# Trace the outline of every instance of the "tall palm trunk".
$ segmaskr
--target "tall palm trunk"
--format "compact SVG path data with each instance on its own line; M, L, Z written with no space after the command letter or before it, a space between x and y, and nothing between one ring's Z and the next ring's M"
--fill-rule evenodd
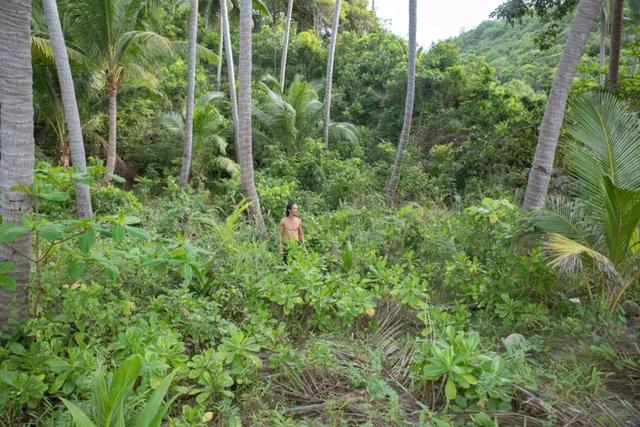
M287 17L284 36L282 55L281 60L280 75L280 79L279 81L281 89L284 93L284 87L286 68L288 50L290 33L290 29L292 16L293 2L295 0L289 0L288 2Z
M103 185L108 185L111 180L111 175L115 172L116 156L117 119L117 84L110 74L107 77L108 107L108 142L106 156L106 173L103 181Z
M600 78L600 85L604 86L606 82L606 76L604 70L606 63L606 46L607 28L607 24L606 13L603 7L601 11L600 24L600 34L599 57L599 67L601 71Z
M224 48L226 55L227 69L230 97L232 118L234 129L234 145L236 157L236 161L240 164L239 130L238 100L236 92L235 71L234 67L233 54L230 33L230 29L228 13L227 0L220 0L220 12L222 16L223 23L224 43Z
M188 56L187 60L188 66L187 88L184 142L182 164L179 185L183 188L187 186L189 177L192 157L193 127L194 94L195 90L196 54L197 34L198 12L198 0L191 0L191 11L189 23L188 40Z
M408 58L407 90L406 94L404 117L403 125L396 153L394 165L386 191L389 205L393 203L398 185L403 155L409 140L414 102L415 88L415 76L416 62L417 0L409 0L409 25Z
M31 49L31 0L2 0L0 4L0 162L0 208L3 223L15 223L20 221L23 215L29 215L32 210L32 202L26 194L11 188L17 185L30 186L33 182L35 157L34 138ZM8 245L0 244L0 262L10 262L15 266L10 273L17 283L16 291L9 291L0 288L0 324L4 324L8 319L13 309L17 310L19 320L24 318L26 311L26 287L30 281L30 258L32 250L31 234L27 233Z
M77 172L85 173L87 169L85 152L80 118L78 110L73 80L66 47L55 0L43 0L42 2L55 60L67 126L70 153L73 166ZM75 185L77 215L81 218L89 218L92 214L92 207L89 187L77 181Z
M587 40L602 5L603 0L581 0L578 6L577 11L560 60L548 99L540 129L536 150L527 185L523 207L525 211L541 207L545 201L553 166L556 148L564 117L568 94L579 62L585 48Z
M218 58L216 78L217 90L219 91L221 86L222 66L223 61L222 58L224 42L224 30L222 13L219 11L219 41Z
M325 145L328 149L329 145L330 110L332 94L332 80L334 61L335 49L337 40L337 36L341 3L341 0L336 0L333 17L332 30L328 54L327 68L325 86L324 110L323 121L324 119L323 128L323 137Z
M265 227L254 179L252 148L252 105L251 82L252 60L252 0L240 0L240 28L239 73L238 111L239 125L239 163L241 171L241 183L244 194L250 202L250 211L256 223L259 232L264 235Z
M611 37L610 58L608 80L608 85L612 88L616 87L618 83L621 46L622 42L623 20L624 0L613 0L611 15Z

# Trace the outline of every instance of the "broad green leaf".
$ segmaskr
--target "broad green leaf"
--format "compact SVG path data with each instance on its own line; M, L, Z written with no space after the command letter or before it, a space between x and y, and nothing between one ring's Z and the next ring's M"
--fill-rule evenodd
M142 222L140 218L135 216L124 216L122 223L124 225L133 225L138 224Z
M87 254L96 241L96 233L93 227L88 227L82 234L79 239L79 247L80 251Z
M137 427L159 427L162 419L167 411L161 411L161 405L164 398L177 372L175 370L163 380L153 393L143 409L137 417L134 426Z
M444 375L445 371L441 365L431 363L433 364L426 365L423 369L423 378L431 380L436 380L440 378Z
M70 412L77 427L97 427L82 410L72 403L63 398L61 398L64 404Z
M182 277L185 284L188 285L191 283L193 276L193 270L190 264L184 264L182 268Z
M136 355L124 361L116 371L109 390L109 400L112 408L121 408L127 396L132 390L134 384L140 372L142 362L139 355Z
M37 227L36 232L40 237L47 241L52 242L62 239L68 235L69 229L65 226L61 224L55 223L48 223Z
M45 192L47 193L42 193L38 195L38 197L46 200L53 201L65 201L69 199L69 194L66 192Z
M126 183L126 179L118 175L114 174L108 174L114 182L119 183Z
M20 225L8 223L3 223L5 224L0 224L0 243L4 243L11 242L15 240L19 237L30 232L30 230Z
M126 225L124 227L126 234L132 237L139 239L147 239L149 236L147 232L144 229L136 227L133 227Z
M0 275L3 274L5 274L13 270L15 266L12 263L8 262L0 262Z
M454 400L457 395L457 391L456 386L454 382L451 377L449 377L446 384L445 389L445 395L448 400Z
M472 417L475 424L479 426L488 427L495 426L494 421L487 413L483 412L479 412Z
M0 275L0 289L2 289L10 291L15 291L17 288L17 284L14 278L4 275Z
M67 270L68 276L70 280L75 280L85 274L87 270L86 264L83 260L73 259L68 262L67 266Z
M603 177L604 213L605 213L604 222L605 238L608 251L608 257L616 266L629 255L629 245L640 221L640 191L623 189L615 185L609 176Z
M111 230L111 237L117 242L122 242L125 236L125 230L123 226L119 224L114 226Z
M470 374L466 374L462 375L462 377L466 382L472 385L473 385L477 384L477 380L476 377Z
M57 373L59 373L71 367L71 365L66 361L62 359L58 358L55 359L47 360L46 364L50 369Z

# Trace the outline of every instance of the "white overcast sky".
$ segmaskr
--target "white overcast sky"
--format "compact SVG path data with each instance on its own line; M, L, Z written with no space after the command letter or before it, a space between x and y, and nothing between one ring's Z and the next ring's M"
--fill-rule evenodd
M458 35L463 30L469 30L480 24L484 20L489 19L489 13L506 0L417 0L417 43L425 48L429 48L432 42ZM384 25L397 35L406 37L408 33L408 0L375 0L375 6L378 17L384 21L391 21Z

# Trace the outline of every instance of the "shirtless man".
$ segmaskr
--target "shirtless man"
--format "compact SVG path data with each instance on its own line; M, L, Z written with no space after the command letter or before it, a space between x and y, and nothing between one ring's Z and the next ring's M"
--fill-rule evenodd
M293 202L287 203L286 212L286 216L280 221L280 252L283 256L283 259L286 264L287 260L287 250L286 246L291 242L298 242L304 250L304 237L302 225L302 220L297 217L298 206Z

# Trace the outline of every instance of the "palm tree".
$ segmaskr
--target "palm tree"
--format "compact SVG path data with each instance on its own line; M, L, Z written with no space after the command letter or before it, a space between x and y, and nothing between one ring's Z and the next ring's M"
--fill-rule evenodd
M240 151L238 143L239 131L238 102L236 91L235 72L232 47L230 33L230 29L227 0L220 0L220 13L222 18L224 38L224 47L226 55L227 68L232 118L234 129L234 145L237 163L240 163Z
M630 15L628 17L629 19L627 24L629 27L634 29L640 27L640 0L629 0L628 2ZM632 76L636 73L638 65L640 55L636 52L632 56L630 68L630 75ZM640 38L637 34L634 38L634 42L637 44Z
M14 185L29 186L33 183L35 158L32 83L31 44L31 0L5 0L0 3L0 106L0 149L2 153L0 160L0 209L3 223L16 223L32 211L32 202L26 193L14 189ZM0 243L0 262L7 262L14 265L10 273L16 283L16 291L0 288L0 324L4 324L9 318L13 307L14 297L19 320L24 317L26 310L26 287L30 281L30 257L32 249L31 233L26 233L15 240L9 245Z
M332 80L334 61L335 49L337 41L337 36L341 3L341 0L336 0L334 9L330 42L328 53L327 68L325 84L324 113L323 118L324 122L323 127L323 142L328 149L329 143L330 110L332 95Z
M170 44L168 40L156 33L144 28L144 21L149 12L151 0L78 0L64 3L71 21L70 27L78 34L77 40L78 48L92 62L95 70L101 70L101 79L108 96L108 144L106 160L106 174L103 183L108 184L114 171L116 159L117 123L117 95L126 80L142 82L162 57L170 51Z
M293 0L289 0L288 3L287 16L286 20L284 38L280 69L280 78L279 82L281 87L284 91L284 86L286 70L286 66L288 49L291 23L293 6Z
M606 46L607 30L609 25L608 18L609 7L608 6L609 0L605 0L601 9L600 24L600 34L599 57L599 67L601 71L600 78L600 85L604 86L606 82L606 76L604 72L604 69L606 65Z
M284 94L280 89L279 83L274 77L266 76L263 80L262 85L266 95L265 100L261 102L259 107L254 108L254 117L264 132L255 132L256 136L263 138L269 143L281 145L282 149L290 155L294 155L303 149L306 138L320 138L323 105L318 99L317 89L297 76ZM356 128L351 123L332 122L330 128L330 141L346 140L355 145L358 139ZM268 87L269 82L275 89Z
M219 40L218 59L216 77L216 90L220 90L221 83L222 69L222 65L223 61L222 57L224 44L224 29L223 18L221 13L219 13Z
M82 130L75 93L75 89L66 47L55 0L42 0L43 7L55 60L67 128L71 158L74 169L81 173L86 173L86 160ZM79 182L75 184L76 195L76 203L77 213L80 218L86 218L91 217L92 213L91 199L88 185Z
M252 0L240 0L240 30L239 75L238 112L239 123L238 132L239 163L241 171L241 183L243 191L251 205L249 209L256 223L259 233L264 234L265 228L254 180L252 145L252 122L251 118L252 112L251 80L252 58Z
M626 290L640 279L637 229L640 222L640 121L635 113L623 102L606 92L579 96L572 103L568 130L578 143L568 146L567 155L571 169L574 196L572 200L553 199L544 210L533 211L532 221L547 234L546 246L553 258L551 264L569 271L586 262L600 273L600 298L607 298L611 308L615 307Z
M611 88L615 88L618 83L620 57L622 41L624 7L624 0L612 0L613 2L611 6L611 35L610 58L608 78L608 84Z
M602 5L603 0L581 0L578 6L576 14L561 57L547 102L540 129L536 150L527 185L523 207L525 211L543 206L547 193L553 166L557 144L564 117L567 98L578 64L586 46L586 42Z
M405 103L405 108L403 125L396 153L394 165L388 184L386 193L389 204L393 203L395 196L400 176L400 172L404 151L409 141L410 134L415 91L416 48L416 42L417 0L409 0L409 29L408 52L408 60L407 89Z
M224 136L228 130L228 122L218 110L215 104L222 99L223 95L219 92L214 92L202 96L196 100L193 112L193 150L195 155L192 167L192 176L204 176L213 172L223 172L235 177L239 172L239 167L234 161L226 156L227 141ZM176 112L172 112L164 115L161 119L161 124L177 141L184 137L185 129L185 115Z
M192 158L193 126L193 115L194 103L195 83L197 36L198 12L198 0L191 0L191 9L189 22L188 41L188 53L187 57L188 69L187 84L186 113L184 131L184 142L182 164L179 181L179 185L183 188L187 186L189 177Z

